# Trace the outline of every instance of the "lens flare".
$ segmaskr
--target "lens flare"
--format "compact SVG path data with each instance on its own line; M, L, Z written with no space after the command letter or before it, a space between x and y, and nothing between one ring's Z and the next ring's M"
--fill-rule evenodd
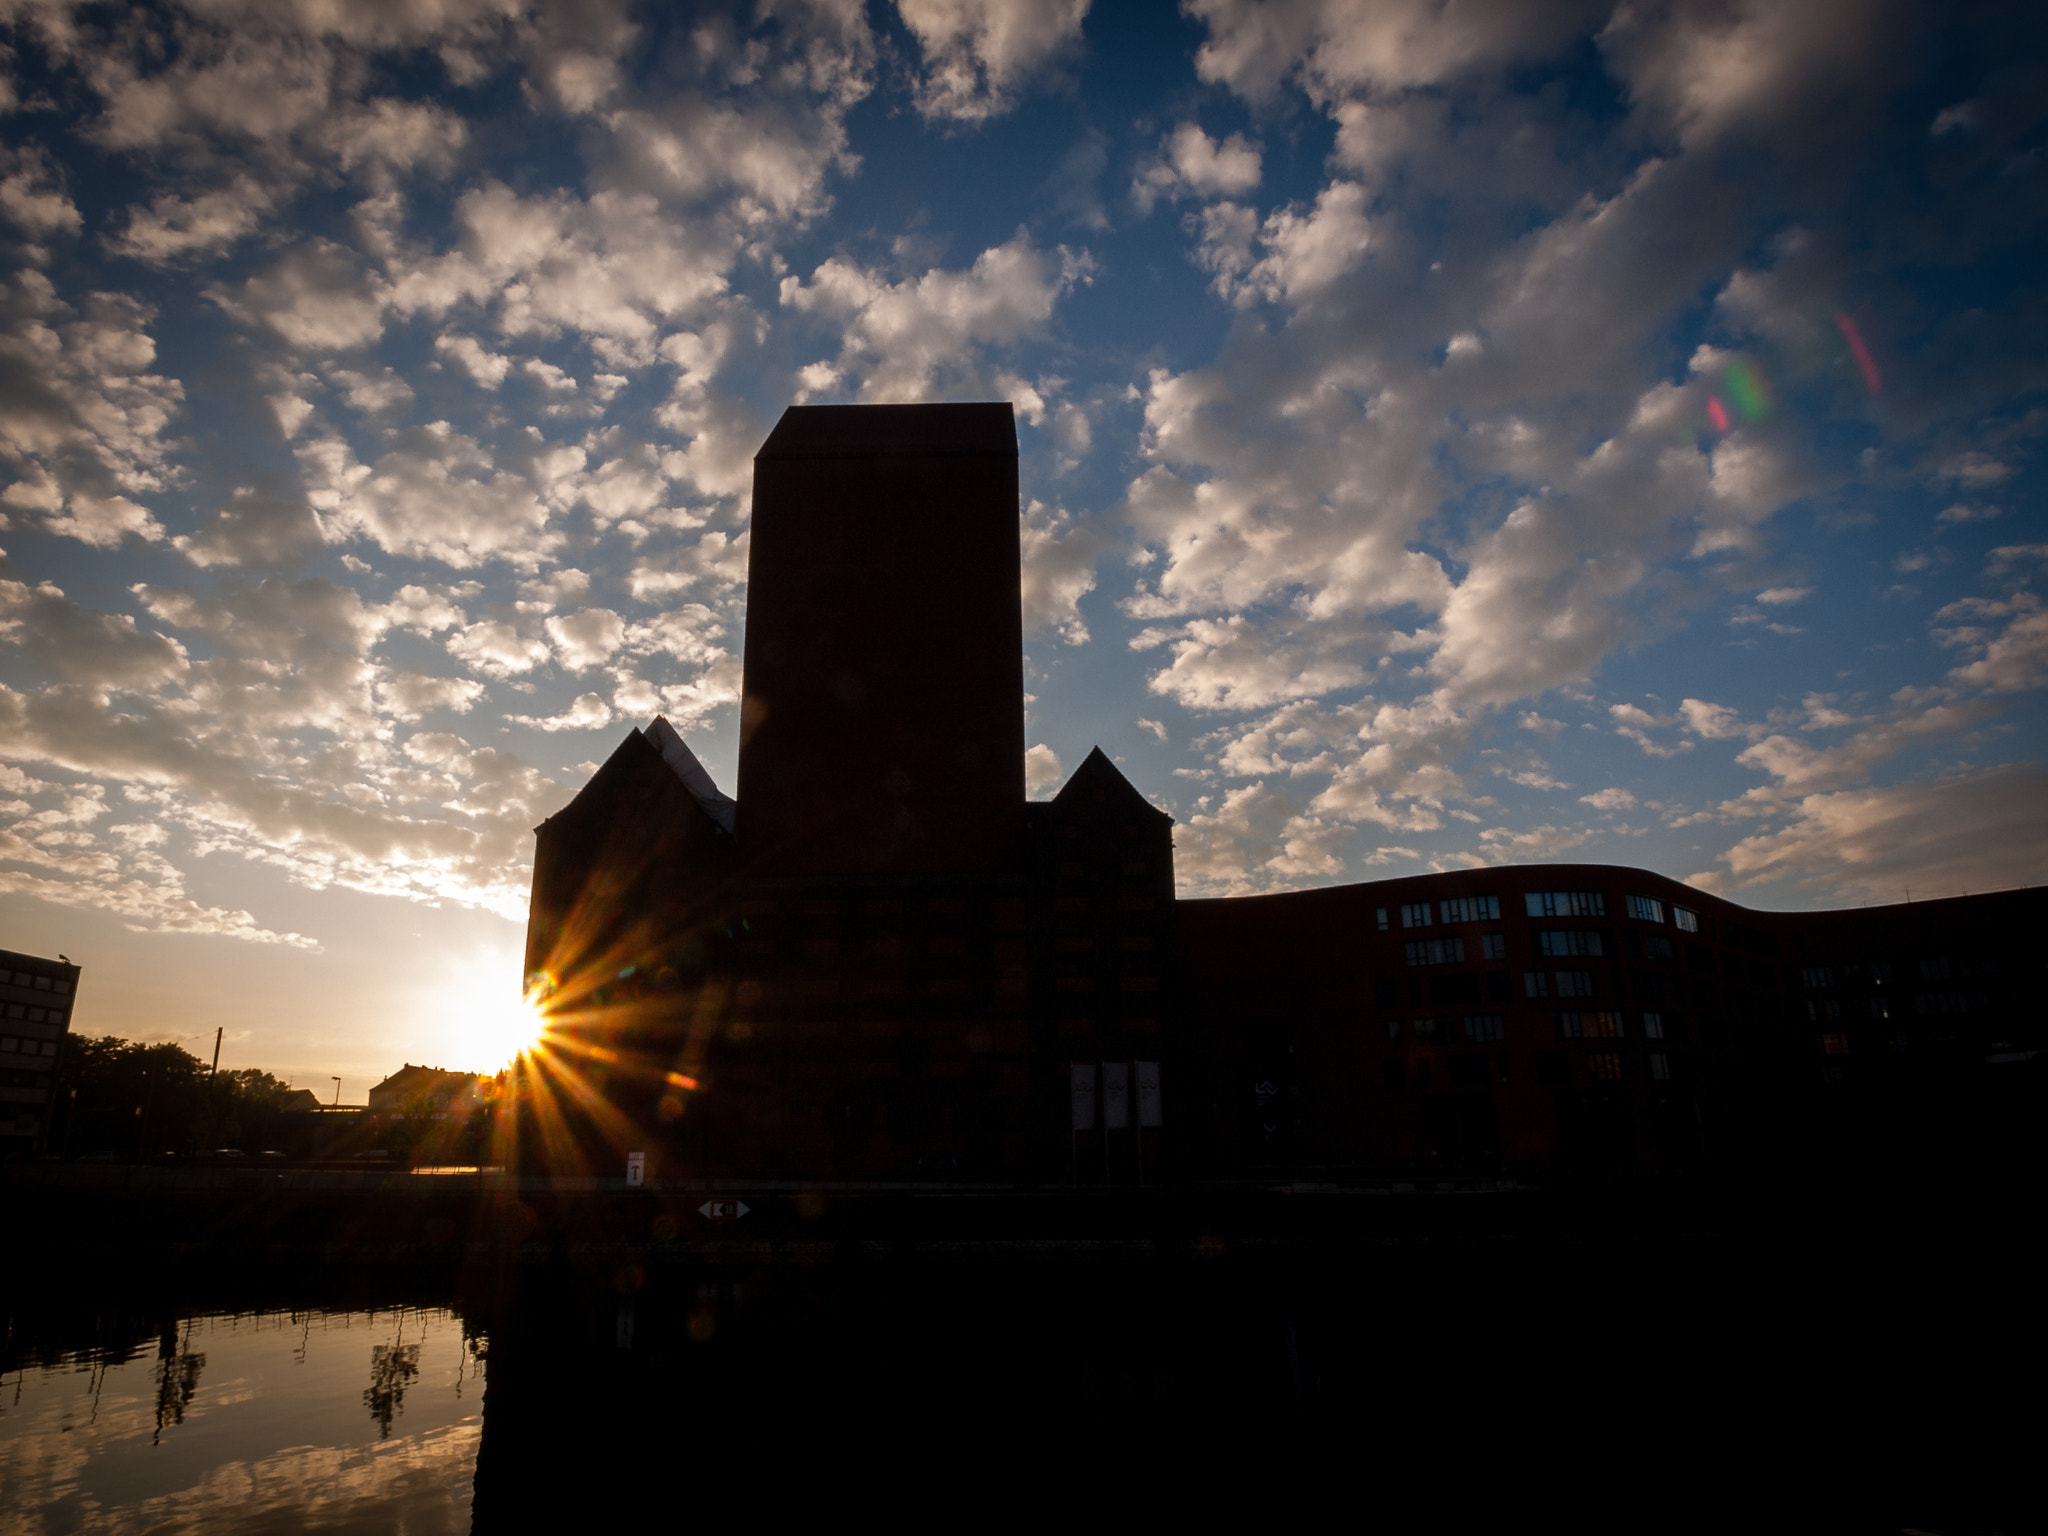
M1726 409L1718 397L1709 396L1706 407L1709 418L1717 432L1725 434L1730 430L1731 423Z
M1724 379L1726 390L1738 413L1746 422L1761 421L1769 412L1772 402L1770 387L1761 370L1752 362L1743 358L1735 358L1727 367Z
M1854 356L1870 394L1875 395L1881 392L1882 378L1873 357L1850 316L1845 311L1838 311L1835 316L1836 324Z

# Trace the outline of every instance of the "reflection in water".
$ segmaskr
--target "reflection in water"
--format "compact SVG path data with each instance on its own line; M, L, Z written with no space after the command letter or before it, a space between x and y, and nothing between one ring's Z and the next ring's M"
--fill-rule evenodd
M482 1341L452 1309L435 1307L211 1313L176 1307L159 1312L111 1304L80 1311L8 1309L6 1389L0 1400L0 1532L8 1536L148 1532L267 1536L270 1532L402 1531L428 1536L466 1532L479 1434Z

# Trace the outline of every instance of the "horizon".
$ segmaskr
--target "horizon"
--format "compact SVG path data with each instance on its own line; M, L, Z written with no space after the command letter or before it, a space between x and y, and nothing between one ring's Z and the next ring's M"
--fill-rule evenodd
M0 945L82 965L75 1032L187 1043L227 1030L221 1064L365 1089L407 1059L478 1072L516 1018L532 835L625 736L666 715L724 792L734 793L752 458L789 404L1010 401L1019 433L1028 793L1043 799L1097 746L1174 822L1180 896L1251 894L1511 864L1638 866L1759 911L1843 908L2038 885L2048 864L2044 475L2048 372L2037 345L2048 156L2044 22L1997 6L1561 7L1469 16L1427 4L935 5L566 9L494 2L359 14L221 0L108 15L48 0L12 11L0 43L0 250Z

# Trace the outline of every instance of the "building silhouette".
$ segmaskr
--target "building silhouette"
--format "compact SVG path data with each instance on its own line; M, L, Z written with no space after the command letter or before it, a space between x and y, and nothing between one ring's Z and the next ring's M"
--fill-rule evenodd
M54 960L0 949L0 1159L40 1152L50 1116L52 1087L62 1038L68 1031L81 968L61 958Z
M660 1171L736 1178L1106 1185L1247 1177L1566 1170L1672 1172L1911 1126L1922 1139L2037 1080L2044 898L2037 890L1832 914L1756 913L1645 871L1589 865L1499 867L1263 897L1176 901L1170 822L1096 749L1049 802L1025 801L1015 432L1009 405L790 408L757 455L737 800L723 794L666 719L630 733L572 803L539 827L525 968L551 1019L547 1041L518 1065L516 1153L528 1166L614 1173L638 1150Z

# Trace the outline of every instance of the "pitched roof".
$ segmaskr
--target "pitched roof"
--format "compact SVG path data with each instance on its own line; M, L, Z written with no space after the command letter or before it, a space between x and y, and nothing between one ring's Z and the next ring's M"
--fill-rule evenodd
M1075 770L1050 803L1055 806L1073 806L1098 796L1127 802L1131 808L1140 808L1171 821L1171 815L1150 803L1120 771L1109 757L1097 745Z
M728 833L735 832L736 802L719 790L711 776L666 718L658 715L643 733L703 810Z

